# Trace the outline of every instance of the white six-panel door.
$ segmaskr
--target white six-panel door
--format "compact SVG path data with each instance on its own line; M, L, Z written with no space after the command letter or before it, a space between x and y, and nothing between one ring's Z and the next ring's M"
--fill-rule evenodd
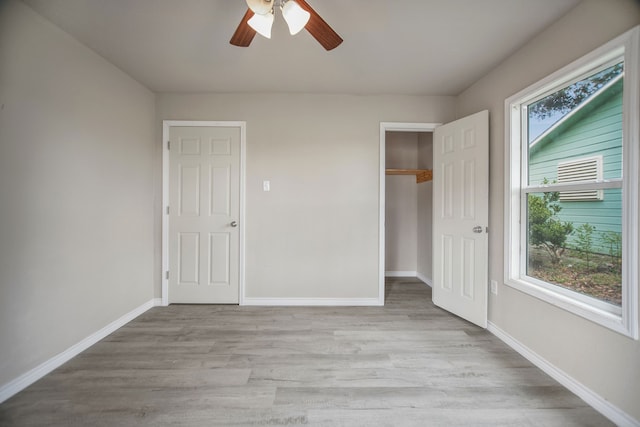
M487 295L488 241L487 230L488 220L488 110L478 113L439 127L434 131L433 218L433 303L482 327L487 327Z
M239 303L239 234L240 192L240 127L218 127L170 126L169 178L169 303Z

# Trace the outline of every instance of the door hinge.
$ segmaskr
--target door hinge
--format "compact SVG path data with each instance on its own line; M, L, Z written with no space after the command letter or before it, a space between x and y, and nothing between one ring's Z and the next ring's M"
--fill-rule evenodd
M167 141L167 149L170 150L170 141Z
M170 213L170 208L168 205L166 208L166 214L169 215Z
M489 226L485 227L485 232L488 233L489 233L489 227L487 227Z
M169 279L170 274L168 270L166 272L166 279Z

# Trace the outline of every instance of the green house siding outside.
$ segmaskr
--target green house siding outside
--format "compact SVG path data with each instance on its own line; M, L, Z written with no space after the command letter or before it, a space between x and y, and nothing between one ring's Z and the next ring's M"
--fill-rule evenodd
M622 78L610 87L589 105L586 105L580 113L566 121L558 131L540 139L529 151L529 178L531 185L540 183L546 178L549 182L558 181L558 164L564 161L581 159L601 155L603 179L618 178L622 177ZM602 232L612 232L621 233L622 193L620 189L609 189L604 191L603 200L575 201L560 201L562 209L559 216L562 221L571 221L576 229L586 222L595 227L593 238L595 252L608 254L611 246L602 240ZM576 246L576 232L568 238L568 247Z

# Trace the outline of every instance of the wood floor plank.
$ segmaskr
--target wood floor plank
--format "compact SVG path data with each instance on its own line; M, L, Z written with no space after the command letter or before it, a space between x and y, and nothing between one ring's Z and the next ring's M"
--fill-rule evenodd
M280 407L298 407L305 406L311 409L339 408L349 409L410 408L455 409L464 410L490 408L521 408L536 409L589 408L586 404L574 395L568 394L564 388L558 385L545 386L493 387L472 386L468 387L328 387L281 387L277 389L275 404Z
M250 307L203 305L177 305L153 308L56 370L0 405L0 426L310 426L551 426L612 426L608 420L488 332L432 305L430 288L415 279L395 278L387 280L385 307Z

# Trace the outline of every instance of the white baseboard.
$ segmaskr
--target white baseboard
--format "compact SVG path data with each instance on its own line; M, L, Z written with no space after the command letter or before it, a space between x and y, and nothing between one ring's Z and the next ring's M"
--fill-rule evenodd
M248 298L244 297L242 305L253 306L380 306L385 305L377 298Z
M385 277L416 277L418 272L414 271L385 271Z
M430 287L433 287L433 284L432 279L428 278L422 274L417 272L416 277L422 281Z
M635 419L628 414L576 380L565 372L553 365L529 348L491 322L488 322L487 329L493 334L539 368L575 394L607 418L620 427L640 427L640 421Z
M0 404L51 372L99 341L156 305L161 305L161 299L156 298L145 303L77 343L62 352L0 387Z

